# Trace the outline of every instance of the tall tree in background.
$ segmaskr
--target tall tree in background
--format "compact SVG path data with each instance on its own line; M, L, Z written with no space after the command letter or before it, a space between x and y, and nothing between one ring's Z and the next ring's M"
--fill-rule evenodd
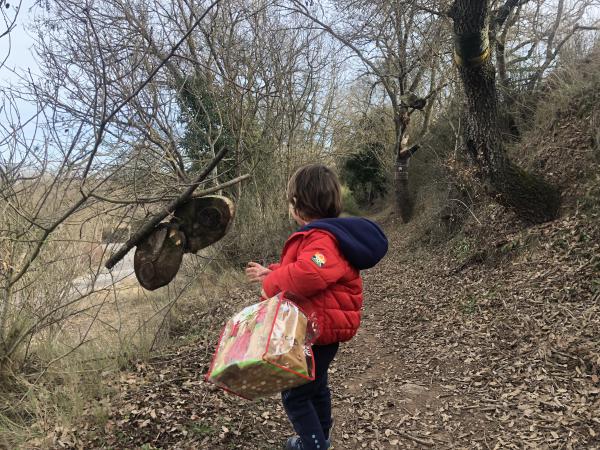
M530 94L541 88L543 79L555 68L561 53L570 42L576 39L582 44L581 54L585 53L585 47L590 47L595 35L586 32L599 30L598 17L593 11L595 0L572 0L530 1L512 0L505 3L496 11L490 25L494 41L499 92L502 102L502 113L506 118L511 135L519 136L523 127L523 122L527 120L527 100L523 106L519 100L525 98L532 98Z
M573 38L586 32L599 30L598 17L592 10L598 4L593 0L574 0L526 1L514 0L507 2L498 9L491 24L495 40L496 62L500 86L505 90L519 90L531 92L537 89L546 74L556 65L561 51Z
M338 163L342 182L348 187L359 206L366 207L372 206L375 201L385 197L390 189L390 178L389 167L396 163L389 151L389 142L393 142L394 132L392 121L386 119L390 114L389 107L367 107L364 89L355 89L353 93L348 95L343 105L338 111L334 134L334 148L339 149Z
M175 87L178 94L178 101L181 111L180 119L187 128L181 140L182 151L192 162L191 172L195 172L203 167L205 160L214 157L214 152L218 152L222 147L235 148L235 139L230 125L224 119L221 113L224 109L219 97L214 91L218 89L210 76L210 72L206 73L198 70L192 75L183 80L179 79L175 80ZM218 171L213 172L214 183L218 185ZM209 135L211 140L217 142L215 149L207 139Z
M396 206L404 222L409 222L412 210L407 181L409 160L416 150L414 146L408 152L407 145L412 140L416 140L424 134L429 124L433 96L447 83L446 71L440 69L444 54L443 37L449 35L443 32L445 24L442 17L425 11L413 1L399 0L354 1L338 0L332 3L335 7L335 25L323 14L319 13L317 5L313 8L298 0L293 0L293 9L312 20L317 27L324 30L353 54L364 65L364 70L358 71L358 77L368 79L371 85L370 97L382 98L389 102L395 133L392 149L395 156L395 180ZM414 111L423 111L421 129L415 132L416 136L408 137Z
M512 208L524 219L534 222L543 222L556 218L560 207L560 193L555 187L547 183L539 176L529 173L518 167L509 159L502 141L498 117L498 98L496 86L495 69L491 61L492 44L490 40L490 31L491 13L489 0L456 0L450 10L448 15L454 20L455 58L464 88L466 100L466 124L464 135L466 150L475 163L482 178L487 182L491 192L500 203Z

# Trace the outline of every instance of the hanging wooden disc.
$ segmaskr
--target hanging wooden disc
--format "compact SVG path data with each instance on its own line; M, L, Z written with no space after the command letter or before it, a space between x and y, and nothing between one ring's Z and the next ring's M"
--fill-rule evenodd
M134 268L137 279L144 288L150 290L154 290L167 284L175 277L181 265L186 239L184 233L180 231L176 225L167 223L160 223L148 238L137 247L134 257Z
M183 205L174 212L175 219L172 221L177 224L179 229L185 234L186 242L184 251L187 253L195 253L201 249L207 247L221 239L228 231L233 220L235 208L233 202L224 196L206 196L191 200Z

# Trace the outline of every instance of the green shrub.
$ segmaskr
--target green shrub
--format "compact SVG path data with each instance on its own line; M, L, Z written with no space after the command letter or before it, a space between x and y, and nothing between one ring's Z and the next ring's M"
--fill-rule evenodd
M354 216L358 216L362 215L362 211L357 202L352 191L345 185L342 185L342 192L341 190L342 198L342 207L343 213Z
M362 206L370 206L378 199L383 197L388 191L388 180L386 170L383 160L385 148L383 144L378 142L372 142L364 145L358 152L350 154L343 162L342 166L341 175L342 180L348 187L357 203Z

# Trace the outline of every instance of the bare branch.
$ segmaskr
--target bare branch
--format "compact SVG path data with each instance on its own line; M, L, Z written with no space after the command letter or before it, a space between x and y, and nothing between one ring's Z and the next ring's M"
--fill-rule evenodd
M159 203L175 199L178 197L168 196L149 198L139 198L132 200L124 200L106 197L96 193L94 193L89 196L108 203L126 205ZM251 174L246 174L239 177L237 177L231 180L201 191L196 192L189 198L198 198L212 194L221 191L221 190L235 185L251 177Z

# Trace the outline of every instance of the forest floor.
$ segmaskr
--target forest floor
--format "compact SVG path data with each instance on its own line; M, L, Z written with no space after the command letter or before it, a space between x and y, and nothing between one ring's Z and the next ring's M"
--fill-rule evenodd
M441 449L534 448L600 448L600 230L597 213L574 212L546 225L519 227L495 206L484 226L474 222L449 241L435 246L425 243L418 220L408 225L396 225L391 217L385 220L392 246L382 264L364 274L366 290L363 325L354 340L343 345L331 369L335 425L332 438L335 449L437 448ZM55 428L44 442L57 448L222 449L278 449L293 432L277 398L251 403L230 395L203 381L221 326L234 311L256 300L256 292L245 286L234 287L209 309L190 309L186 319L187 329L176 344L117 378L109 377L101 382L112 383L116 396L92 404L78 429Z

